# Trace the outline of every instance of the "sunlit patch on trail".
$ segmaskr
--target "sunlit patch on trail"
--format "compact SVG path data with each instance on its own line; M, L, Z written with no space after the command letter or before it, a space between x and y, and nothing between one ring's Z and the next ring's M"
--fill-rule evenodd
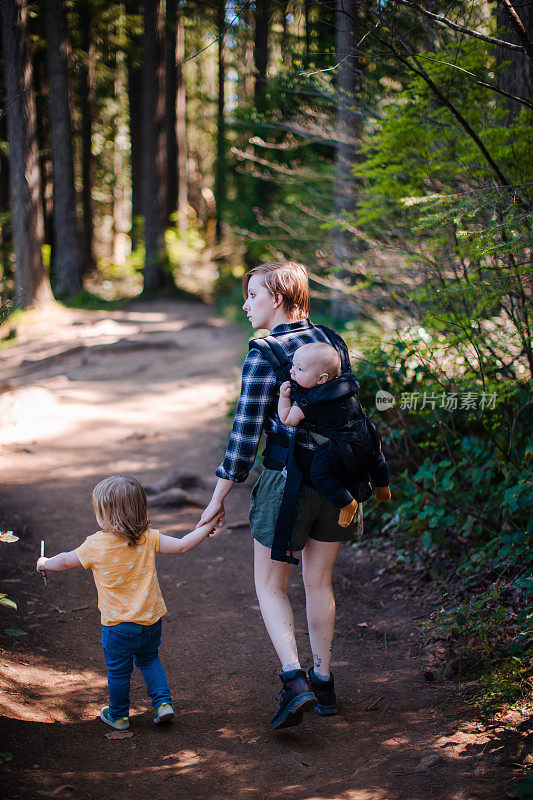
M44 663L23 664L4 658L0 671L0 714L10 718L34 722L65 722L72 721L73 714L76 718L92 718L93 712L87 710L89 705L106 697L107 681L104 675L90 670L64 672Z

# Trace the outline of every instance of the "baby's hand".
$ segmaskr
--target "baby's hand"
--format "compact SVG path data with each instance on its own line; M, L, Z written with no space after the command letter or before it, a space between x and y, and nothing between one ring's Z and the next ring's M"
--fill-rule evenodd
M45 570L46 566L46 563L48 559L47 557L42 556L37 560L36 569L37 571L41 571Z
M291 385L290 381L286 381L281 384L280 389L280 396L284 398L289 398L291 394Z

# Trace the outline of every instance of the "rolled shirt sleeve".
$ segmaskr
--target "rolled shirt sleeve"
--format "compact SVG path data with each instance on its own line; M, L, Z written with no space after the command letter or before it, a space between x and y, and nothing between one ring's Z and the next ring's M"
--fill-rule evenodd
M264 360L258 349L251 349L248 353L243 366L241 391L230 437L223 462L215 472L218 477L242 483L247 477L254 463L265 421L275 397L276 379L270 364Z

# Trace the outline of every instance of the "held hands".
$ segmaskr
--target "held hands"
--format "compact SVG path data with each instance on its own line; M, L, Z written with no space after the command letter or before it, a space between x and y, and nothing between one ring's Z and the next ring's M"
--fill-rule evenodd
M225 517L224 505L222 501L214 499L213 498L209 504L203 512L195 528L201 527L200 526L213 521L213 528L215 529L217 525L221 527L224 523Z
M284 381L280 386L280 397L285 398L290 398L291 392L291 385L290 381Z
M217 533L217 528L223 524L224 519L222 514L216 514L212 519L208 519L205 524L209 527L209 531L206 536L211 536Z

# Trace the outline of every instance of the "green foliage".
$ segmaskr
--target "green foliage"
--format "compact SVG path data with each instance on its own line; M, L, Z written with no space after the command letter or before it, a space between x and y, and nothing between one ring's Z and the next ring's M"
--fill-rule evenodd
M12 543L18 541L19 537L15 536L12 531L0 531L0 542L5 543ZM0 606L3 606L11 608L17 609L17 604L3 593L0 593Z
M70 308L76 308L90 310L118 310L124 306L125 299L120 299L108 300L104 299L98 295L91 292L84 288L82 288L74 295L62 301L64 305Z
M12 608L17 609L17 604L12 600L8 598L6 594L2 593L0 593L0 605Z
M366 359L355 366L365 407L371 408L377 388L394 394L397 404L381 417L383 439L393 473L391 507L368 504L367 523L391 538L413 564L430 563L432 577L444 592L440 609L430 619L428 629L432 642L446 642L449 660L456 661L461 652L459 673L476 671L477 687L471 698L488 708L524 696L530 685L533 632L533 446L532 424L533 394L530 382L507 372L504 377L493 368L480 373L478 363L466 352L463 342L422 327L400 332L391 341L375 344L365 353ZM510 675L521 673L522 677L514 690ZM456 408L449 400L456 397Z
M529 651L529 659L508 658L496 660L477 676L475 684L465 685L463 692L465 698L485 712L493 712L524 700L527 702L533 690L533 651Z
M508 796L517 800L533 800L533 770L528 770L524 779Z
M16 310L20 305L20 302L14 302L10 299L4 300L2 299L2 295L0 295L0 326L5 323L7 319L11 317L15 313L17 313ZM3 338L7 339L14 338L9 333L8 336Z

